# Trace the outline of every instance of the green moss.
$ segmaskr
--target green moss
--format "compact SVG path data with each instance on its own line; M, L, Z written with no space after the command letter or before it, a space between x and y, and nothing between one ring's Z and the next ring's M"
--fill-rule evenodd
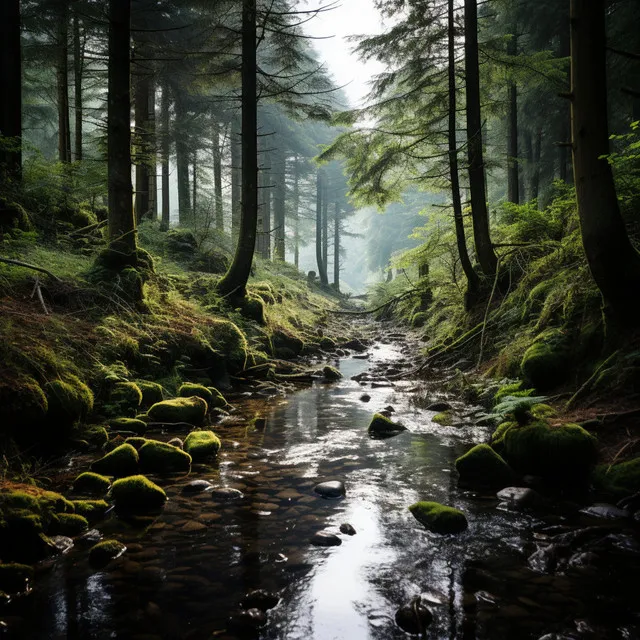
M598 489L610 492L617 495L627 495L640 491L640 456L631 460L617 464L611 465L600 465L594 471L592 478L594 486Z
M58 534L73 537L79 535L88 529L88 521L84 516L73 513L68 514L66 513L62 513L57 516L57 524L56 529Z
M139 456L135 448L131 444L124 443L117 447L102 458L92 463L91 469L97 473L119 477L135 474L138 470Z
M89 522L93 523L102 519L104 516L108 508L107 502L103 500L74 500L73 502L75 509L75 513L86 518Z
M27 565L16 563L8 563L6 564L0 564L0 590L8 594L20 593L27 590L34 576L34 571L32 567Z
M559 332L554 332L547 337L537 340L525 351L520 364L521 373L527 382L540 391L545 391L553 388L565 382L569 373L569 353Z
M498 425L496 429L492 435L491 440L492 447L498 451L502 450L504 443L504 437L508 430L515 427L518 427L518 423L515 421L507 421Z
M141 446L139 451L140 465L141 469L148 472L159 473L163 473L181 471L189 471L191 463L191 456L183 450L168 444L154 440L147 440L147 442Z
M148 442L148 439L140 436L136 436L134 437L130 437L125 440L125 443L132 445L138 452L142 446Z
M202 431L194 431L188 434L184 442L184 450L191 455L194 460L198 461L210 456L216 455L221 446L221 442L217 435L212 431L208 430Z
M167 498L165 492L158 486L143 475L136 475L114 481L111 491L117 508L132 511L143 511L156 509L164 505Z
M460 510L434 502L423 501L415 503L408 508L415 518L428 529L434 533L445 534L459 533L465 530L468 525L466 517Z
M203 330L209 342L215 351L223 357L223 361L226 368L229 373L237 373L243 370L246 365L249 349L247 338L237 325L230 321L217 318L210 318L207 325Z
M141 404L143 396L141 391L137 384L132 382L118 382L113 387L110 393L108 406L108 410L111 415L130 416L136 415Z
M411 326L414 328L420 328L424 326L429 318L429 314L426 312L417 312L412 316L411 321Z
M432 419L432 421L443 426L451 426L453 423L453 413L450 411L445 411L435 415Z
M48 382L44 388L48 404L47 420L58 427L67 429L86 417L93 407L93 395L90 389L80 380L75 376L69 375L64 379L59 379Z
M205 400L196 396L186 398L176 398L160 402L155 404L149 409L148 414L151 420L156 422L171 423L185 422L197 426L202 424L208 411L208 406Z
M245 297L235 301L241 314L246 318L254 321L260 325L266 324L265 311L265 306L263 301L259 296L248 293Z
M556 416L557 414L556 410L552 407L546 404L540 403L541 404L536 404L531 407L530 412L532 416L535 420L545 420Z
M145 407L149 407L155 403L160 402L164 399L163 388L160 384L154 382L144 381L138 381L137 384L142 394L142 399L141 406Z
M143 435L148 429L147 423L137 418L122 417L116 418L109 421L109 426L112 430L119 431L130 431L140 435Z
M371 435L383 437L396 434L407 429L405 427L392 421L388 418L380 414L375 413L369 425L368 430Z
M210 408L212 407L213 395L211 391L204 385L192 383L183 383L178 390L178 396L187 398L189 397L196 396L205 400Z
M497 454L488 444L478 444L456 460L455 465L460 476L460 480L463 484L474 487L483 487L502 488L511 485L515 478L514 472L499 454Z
M76 493L83 495L103 496L107 493L111 485L111 483L108 477L92 472L83 472L74 480L73 489Z
M109 435L106 429L101 426L93 425L87 427L81 431L80 435L88 442L98 448L103 448L109 440Z
M328 366L323 367L323 375L326 380L331 381L335 381L339 380L343 377L339 370L334 367L326 365Z
M515 469L524 474L538 475L568 482L580 482L585 479L597 459L596 439L579 425L569 424L558 426L551 426L543 422L537 422L527 426L508 429L504 434L503 441L504 445L503 454L508 463Z
M35 379L30 376L19 376L0 383L0 422L4 428L19 437L24 434L23 427L28 426L37 426L43 423L48 409L48 403L46 395Z
M122 543L116 540L108 539L100 542L93 546L89 553L89 562L96 567L101 567L105 566L111 561L122 555L126 550L126 546Z

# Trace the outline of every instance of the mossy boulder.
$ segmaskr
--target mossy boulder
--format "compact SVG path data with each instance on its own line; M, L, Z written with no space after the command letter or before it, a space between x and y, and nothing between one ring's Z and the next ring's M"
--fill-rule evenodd
M126 550L126 546L122 543L116 540L108 539L100 542L93 546L89 553L89 562L96 567L102 567L107 565L108 563L122 555Z
M139 436L134 436L126 438L125 443L132 445L138 452L141 447L149 441L147 438Z
M76 494L94 496L105 496L111 485L109 478L94 472L83 472L73 481L73 489Z
M496 451L501 452L504 447L504 438L506 434L511 428L516 428L520 425L515 421L506 421L499 424L496 429L493 433L491 437L491 445Z
M137 434L142 435L147 431L148 427L146 422L136 418L124 417L116 418L109 421L109 427L115 431L129 431Z
M138 472L139 458L138 453L134 447L130 444L124 443L114 449L102 458L93 462L90 468L95 472L100 474L121 477L132 475Z
M502 457L486 444L478 444L456 460L455 465L460 477L460 482L465 485L473 487L489 487L498 489L511 485L515 478L515 474Z
M183 471L189 471L192 459L188 453L174 446L155 440L149 440L139 448L140 467L143 471L155 473L165 473Z
M303 352L305 345L302 339L295 335L281 330L275 330L271 339L274 355L279 358L288 359L284 356L290 357L289 358L298 356Z
M147 408L154 404L163 400L164 396L163 387L158 383L146 381L137 381L136 383L142 394L142 399L141 406Z
M72 500L75 510L75 514L85 517L88 522L93 523L103 519L108 507L107 501L102 500Z
M44 423L48 408L48 403L46 395L36 380L32 376L16 375L0 382L0 424L13 435L21 440L26 440L25 426L38 426Z
M439 413L432 417L432 421L443 426L450 426L453 424L454 418L452 411L447 410Z
M113 415L127 416L132 417L136 415L142 402L143 396L141 391L137 384L133 382L118 382L112 387L109 397L109 401L105 408Z
M0 591L9 594L15 594L25 592L28 588L34 576L34 571L32 567L24 564L16 563L8 563L4 564L0 564Z
M218 408L223 408L228 404L222 394L214 387L208 387L200 384L190 383L184 383L178 390L178 396L183 397L189 397L196 396L205 400L207 403L209 409Z
M411 318L411 326L414 328L419 328L423 327L426 323L429 317L427 312L416 312Z
M640 456L628 461L611 465L600 465L594 471L592 478L594 486L598 489L610 492L619 496L640 492Z
M554 388L566 381L569 375L570 355L561 332L554 332L548 336L538 339L526 350L522 358L520 366L521 373L526 382L530 384L539 391L546 391Z
M188 434L183 445L185 451L192 456L193 460L197 461L216 455L221 446L221 442L217 435L212 431L208 430L194 431Z
M381 438L393 436L407 429L403 425L394 422L381 414L375 413L369 425L368 430L370 436Z
M467 529L468 523L466 518L463 512L452 507L446 506L436 502L422 501L411 505L409 509L413 516L430 531L441 534L450 534L459 533Z
M88 530L88 520L82 515L74 513L61 513L57 515L57 521L55 525L55 531L58 535L62 535L70 537L74 537Z
M116 508L128 511L141 511L154 510L164 505L167 498L164 490L143 475L136 475L114 481L111 492Z
M153 422L174 423L183 422L198 426L202 424L208 411L208 406L206 401L196 395L189 397L181 397L163 401L155 404L148 410L148 415Z
M323 367L322 371L324 379L330 382L334 382L339 380L343 377L340 371L334 367L328 365Z
M109 440L109 435L106 429L102 426L95 425L91 425L84 428L79 435L89 443L98 448L103 448Z
M94 397L88 386L75 376L69 375L63 378L52 380L45 385L44 390L48 404L47 421L60 428L67 430L79 421L84 420L93 407Z
M507 429L503 438L503 456L514 469L523 474L538 475L547 478L570 483L578 483L584 481L597 460L597 452L596 439L578 424L567 424L560 426L552 426L540 421L527 426Z
M257 295L249 293L246 296L235 301L235 303L241 314L244 317L255 322L260 325L266 324L265 311L265 302Z

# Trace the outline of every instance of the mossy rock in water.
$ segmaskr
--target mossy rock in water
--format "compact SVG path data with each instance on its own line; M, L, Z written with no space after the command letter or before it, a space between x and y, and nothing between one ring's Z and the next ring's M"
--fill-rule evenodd
M147 431L148 427L146 422L136 418L120 417L121 418L116 418L109 421L109 426L112 430L119 431L129 431L137 434L142 435Z
M432 418L432 422L434 422L443 426L450 426L453 424L454 418L452 411L446 410L448 411L441 412L437 414Z
M114 449L102 458L93 462L90 468L96 473L118 477L122 477L134 474L138 472L139 458L138 453L134 447L130 444L124 443Z
M83 472L74 480L73 487L74 492L82 495L103 496L107 493L111 485L109 478L94 472Z
M326 365L322 370L324 379L332 382L340 380L343 377L340 371L334 367Z
M207 387L201 384L189 383L183 383L178 390L178 396L183 397L189 397L196 396L203 399L207 402L208 408L209 409L226 407L228 403L222 394L214 387Z
M411 326L414 328L420 328L425 325L427 321L429 316L427 312L417 312L412 316L411 321Z
M143 475L136 475L114 481L111 492L117 508L127 511L141 511L154 510L164 505L167 498L164 490Z
M147 438L139 436L134 436L126 439L125 443L131 444L138 452L141 447L149 441Z
M80 436L92 445L98 448L103 448L109 440L109 435L104 426L92 425L84 428L79 434Z
M393 422L388 418L378 413L375 413L369 425L368 430L370 436L381 438L388 437L399 434L401 432L406 430L406 427L398 423Z
M181 471L189 471L192 459L190 455L184 451L171 445L155 440L147 440L147 442L141 446L139 452L140 466L143 471L155 473L167 473Z
M117 382L111 390L108 403L104 407L111 415L116 415L133 417L137 414L142 402L143 395L137 384L132 382Z
M9 594L15 594L25 592L28 588L34 576L34 571L32 567L24 564L14 563L9 563L5 564L0 564L0 591Z
M213 431L207 430L201 431L194 431L188 434L183 445L185 451L192 456L193 460L197 461L216 455L221 446L221 441Z
M520 368L525 381L540 391L546 391L554 388L566 381L569 374L570 355L563 337L559 332L555 332L548 337L537 340L526 350L521 361Z
M75 513L85 518L89 523L94 523L104 518L104 516L108 508L107 502L103 500L72 500L75 509Z
M187 398L181 397L163 401L155 404L148 410L148 415L153 422L174 423L183 422L198 426L202 424L208 411L208 406L206 401L197 396L192 396Z
M628 461L611 465L601 465L596 468L592 476L593 485L597 489L609 492L619 496L632 494L640 491L640 456Z
M146 408L158 402L161 402L164 398L163 387L158 383L146 381L137 381L136 383L142 394L142 399L141 406Z
M73 513L62 513L57 515L57 521L55 525L55 534L74 537L88 530L88 521L84 516Z
M100 542L93 546L89 553L89 562L96 567L101 567L105 566L111 561L122 555L126 550L126 546L122 543L116 540L108 539Z
M424 501L413 504L409 508L413 516L430 531L441 534L448 534L459 533L467 529L468 523L463 511L435 502Z
M47 421L57 427L67 431L78 422L84 419L92 409L94 400L92 391L79 379L75 376L69 375L63 379L59 379L48 382L44 388L48 404Z
M531 474L569 483L579 483L585 481L597 458L596 439L578 424L567 424L560 426L551 426L543 422L537 422L527 426L508 429L503 436L503 456L514 469L523 474Z
M36 380L29 376L22 376L18 375L9 379L0 381L0 422L4 429L22 441L29 440L32 434L36 438L36 433L31 433L23 427L38 427L44 424L48 408L48 403L46 395ZM38 432L37 437L41 437Z
M460 477L460 482L466 486L479 487L503 488L512 484L516 476L504 459L487 444L480 444L475 446L454 462Z

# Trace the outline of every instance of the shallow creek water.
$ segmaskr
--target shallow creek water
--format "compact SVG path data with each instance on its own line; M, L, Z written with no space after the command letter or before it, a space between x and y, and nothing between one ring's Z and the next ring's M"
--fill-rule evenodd
M236 635L226 630L228 617L248 590L262 588L279 592L281 600L258 637L265 639L346 640L407 638L394 622L396 608L420 593L434 615L427 638L538 638L548 633L566 633L562 637L637 638L638 603L637 556L611 550L605 570L545 575L528 568L527 559L534 549L534 528L568 521L563 515L533 516L497 508L497 499L458 489L453 461L474 443L488 440L488 429L472 425L473 407L456 407L468 426L442 427L429 420L435 414L418 408L412 400L415 381L396 382L395 387L372 388L349 379L379 363L411 358L413 345L392 341L372 348L370 360L345 358L336 362L345 378L336 384L321 384L272 400L235 399L241 416L265 415L266 429L258 430L242 421L214 427L224 441L216 464L195 466L188 477L159 478L170 499L153 524L145 530L133 528L113 516L98 527L104 535L122 539L129 551L100 572L89 568L86 548L77 547L55 561L52 568L37 580L34 592L21 603L19 635L26 638L234 639ZM419 499L439 501L462 509L469 518L469 530L455 537L429 534L406 509ZM408 430L388 440L372 440L366 431L373 412L389 405ZM201 478L242 491L244 498L229 502L215 501L209 492L187 497L180 492L186 482ZM337 533L342 522L355 526L356 536L341 535L341 547L313 547L308 540L319 529ZM312 491L316 483L331 478L345 482L346 498L326 501ZM368 403L359 399L365 390L372 397Z

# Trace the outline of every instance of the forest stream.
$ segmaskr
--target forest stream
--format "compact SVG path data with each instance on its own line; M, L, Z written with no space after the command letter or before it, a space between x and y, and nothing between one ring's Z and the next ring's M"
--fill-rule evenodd
M161 479L170 500L148 529L131 528L113 514L99 526L102 536L115 536L126 544L127 552L102 570L90 569L81 539L37 578L33 593L15 602L9 627L25 638L231 639L245 636L230 629L228 621L248 592L261 588L279 595L279 603L268 611L266 625L252 636L267 639L348 640L408 638L395 622L395 612L417 595L434 616L424 638L640 638L640 602L637 597L640 547L622 518L593 518L577 511L590 503L586 498L554 498L534 512L511 509L493 495L459 489L454 461L475 443L487 441L491 427L473 426L483 409L448 398L459 420L448 428L431 422L435 411L425 411L425 401L446 398L436 383L404 379L386 382L383 373L410 367L418 347L402 334L392 334L361 355L342 357L334 362L344 376L338 383L320 383L283 397L229 396L238 410L215 428L224 444L214 465L194 465L190 475ZM433 500L462 509L469 521L469 528L459 535L438 535L425 530L406 508L418 500ZM371 439L366 430L373 413L386 407L408 429L389 439ZM345 497L329 499L315 493L317 483L332 480L344 482ZM316 546L309 541L319 531L333 532L335 546ZM214 485L199 493L184 493L186 484L205 479ZM266 418L266 424L247 421L258 414ZM181 433L162 433L162 439L185 435Z

